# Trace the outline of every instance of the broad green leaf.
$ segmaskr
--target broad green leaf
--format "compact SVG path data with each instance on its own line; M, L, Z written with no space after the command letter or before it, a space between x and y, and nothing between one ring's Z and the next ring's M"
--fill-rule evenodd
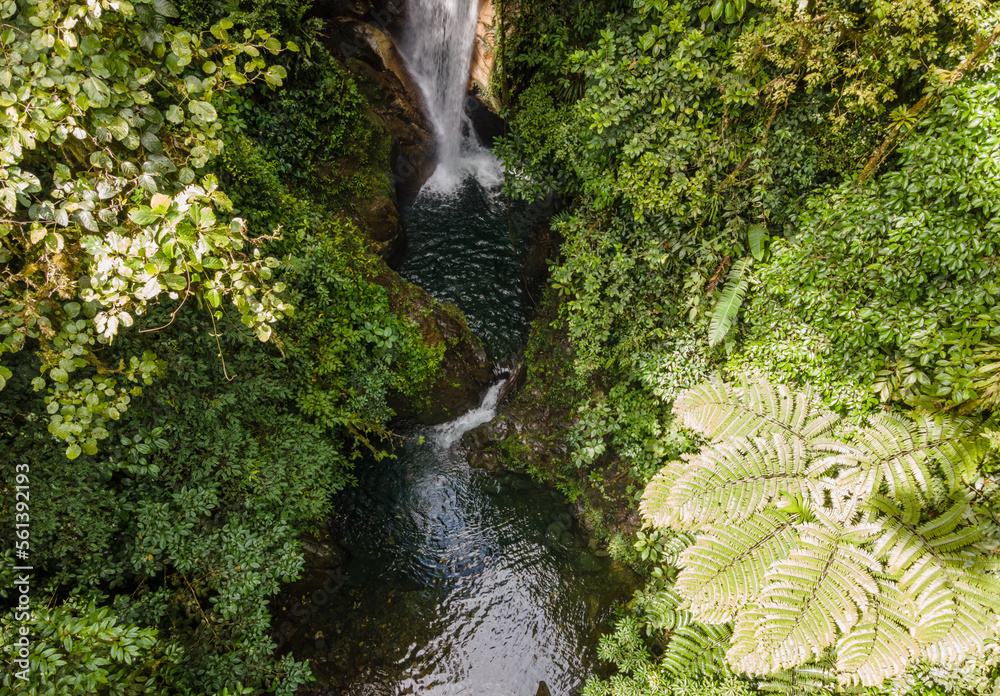
M188 109L195 121L206 124L215 121L217 117L217 113L214 107L209 103L205 101L194 100L188 103Z

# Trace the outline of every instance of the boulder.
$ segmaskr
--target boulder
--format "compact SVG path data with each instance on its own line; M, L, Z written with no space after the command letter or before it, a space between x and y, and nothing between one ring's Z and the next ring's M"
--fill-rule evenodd
M453 304L439 302L423 289L406 281L389 268L384 267L377 281L389 290L390 306L395 313L411 318L418 325L421 335L430 346L443 346L444 355L439 377L414 397L406 398L396 395L390 399L390 405L401 418L413 419L425 425L435 425L450 421L477 405L484 390L495 380L492 367L481 341L470 330L462 312Z

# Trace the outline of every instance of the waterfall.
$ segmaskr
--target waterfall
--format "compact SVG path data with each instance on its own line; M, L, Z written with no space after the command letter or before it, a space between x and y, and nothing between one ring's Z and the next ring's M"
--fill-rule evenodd
M491 421L496 416L498 402L508 377L504 378L491 386L483 398L479 406L452 421L436 426L432 430L432 440L443 449L447 449L452 445L460 440L465 433L484 423Z
M478 0L409 0L406 25L400 51L414 80L422 92L428 116L434 130L437 167L423 189L440 194L451 194L466 178L475 177L484 188L493 188L501 182L501 170L499 162L480 142L465 111L467 90L478 16Z

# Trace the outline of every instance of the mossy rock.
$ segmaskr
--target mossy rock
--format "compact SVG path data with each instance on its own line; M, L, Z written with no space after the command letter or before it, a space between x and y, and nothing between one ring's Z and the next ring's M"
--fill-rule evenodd
M429 346L442 348L443 356L439 377L413 397L405 399L397 395L389 402L399 417L414 419L425 425L434 425L452 420L477 405L483 392L494 380L493 370L481 341L470 330L462 312L453 304L439 302L424 290L406 281L386 266L376 281L389 290L390 306L395 312L415 322L422 336Z

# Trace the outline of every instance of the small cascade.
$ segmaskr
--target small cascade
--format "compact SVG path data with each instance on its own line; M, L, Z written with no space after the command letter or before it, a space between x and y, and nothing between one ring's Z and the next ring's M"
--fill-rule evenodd
M443 449L447 449L460 440L465 433L491 420L496 416L498 402L506 382L506 377L491 386L484 396L479 406L452 421L435 427L431 429L431 436L434 443Z
M435 136L437 168L422 190L443 195L451 195L466 178L473 177L486 189L496 187L502 180L500 163L481 143L465 110L467 89L478 14L478 0L409 0L406 28L400 49L414 80L421 90Z

